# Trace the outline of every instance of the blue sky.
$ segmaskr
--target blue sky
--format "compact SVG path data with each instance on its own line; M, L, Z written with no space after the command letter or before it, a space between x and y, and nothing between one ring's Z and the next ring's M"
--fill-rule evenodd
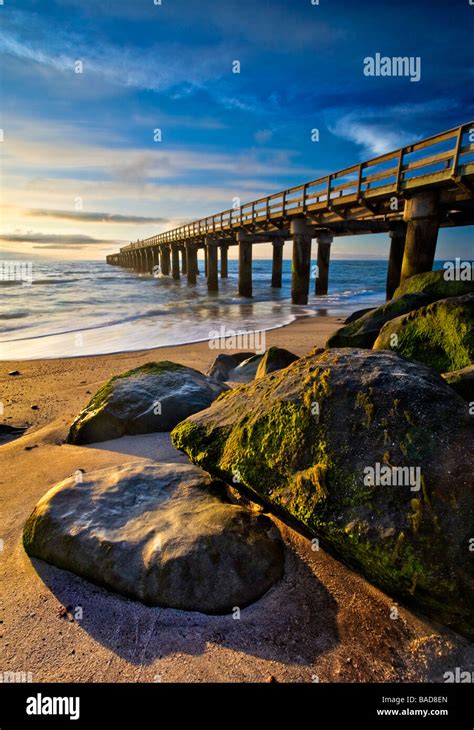
M323 0L316 6L309 0L163 0L160 6L149 0L4 0L1 13L2 173L3 210L0 231L0 248L24 254L42 253L62 258L100 258L122 244L231 207L235 198L245 201L315 178L474 118L472 39L474 27L474 8L468 1L406 0L391 2ZM421 56L422 78L415 84L407 78L365 77L362 59L377 52L390 56ZM333 246L335 255L386 256L387 236L339 238ZM441 231L438 257L472 256L472 228ZM320 129L320 142L311 142L311 129ZM240 61L240 74L231 72L235 61ZM161 142L153 141L156 128L161 129ZM75 62L82 62L83 73L75 73ZM261 246L259 256L269 252Z

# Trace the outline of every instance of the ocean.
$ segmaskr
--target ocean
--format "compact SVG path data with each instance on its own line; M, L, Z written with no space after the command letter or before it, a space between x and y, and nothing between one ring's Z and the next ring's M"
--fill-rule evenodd
M385 261L331 261L329 279L329 294L323 297L314 295L314 277L312 281L308 306L292 306L290 299L291 277L291 261L283 261L283 285L281 290L271 288L271 260L255 260L253 267L254 297L250 300L239 297L237 293L238 261L229 260L229 279L219 279L219 292L209 296L201 260L199 264L201 272L196 287L187 287L185 275L177 283L169 277L155 278L98 262L73 262L41 261L33 263L31 286L16 281L0 280L0 360L70 357L146 349L205 340L213 336L212 332L223 326L228 330L261 331L280 327L303 315L318 317L330 315L347 315L357 309L374 306L385 301L385 284L387 265Z

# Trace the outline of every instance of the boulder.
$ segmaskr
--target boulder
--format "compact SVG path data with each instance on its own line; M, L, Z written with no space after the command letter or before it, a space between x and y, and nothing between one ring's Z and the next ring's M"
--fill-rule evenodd
M256 354L240 363L234 370L229 373L229 380L244 383L248 382L254 379L259 365L264 356L264 353L260 354Z
M443 269L418 274L402 281L394 293L394 299L403 295L413 293L424 293L434 301L451 297L455 297L474 292L474 280L454 281L450 279L450 271Z
M470 365L465 368L447 373L443 373L442 376L451 387L455 389L458 394L465 400L469 402L474 402L474 365Z
M232 355L222 353L216 356L216 357L206 374L216 380L221 381L225 381L229 379L229 373L245 360L253 356L256 353L236 353Z
M374 344L374 349L392 349L404 357L422 362L440 373L461 369L471 364L474 360L474 293L459 297L454 297L440 300L392 320L383 326Z
M431 301L427 295L418 293L404 295L369 311L338 330L327 339L326 348L341 347L353 347L372 348L382 326L387 322L403 314L423 306Z
M350 324L369 312L373 311L374 307L368 307L370 308L365 308L352 312L344 321L344 325Z
M189 464L150 464L131 464L84 474L80 480L68 478L51 488L38 503L24 526L23 542L27 553L60 568L68 570L94 583L152 606L161 606L213 614L229 612L236 606L242 607L258 599L284 574L284 549L278 532L269 517L227 502L214 491L216 486L206 474Z
M193 413L206 408L223 392L227 389L226 385L204 375L198 371L173 362L152 362L112 378L102 386L72 423L67 441L72 444L85 444L118 438L123 436L171 430L176 424Z
M263 357L260 361L254 378L261 378L272 372L288 367L293 362L299 358L297 356L285 349L276 347L270 347L265 353Z
M474 639L474 551L469 551L469 541L474 534L474 512L472 422L467 405L441 377L423 365L405 360L394 353L359 349L336 349L305 356L285 369L224 394L213 406L178 425L171 434L174 445L214 476L223 479L245 493L254 494L276 512L288 516L319 538L321 543L390 594L404 600Z

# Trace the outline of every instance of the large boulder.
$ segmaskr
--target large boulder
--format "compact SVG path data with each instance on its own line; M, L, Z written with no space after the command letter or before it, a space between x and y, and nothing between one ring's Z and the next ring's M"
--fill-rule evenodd
M467 404L434 372L420 364L407 361L394 353L355 349L336 349L308 355L283 370L228 392L206 410L179 424L172 433L173 444L206 470L247 493L253 493L279 513L286 514L311 531L326 546L387 592L406 600L432 616L474 638L474 551L469 551L469 541L474 535L474 512L472 428Z
M263 357L260 361L254 378L261 378L272 372L288 367L293 362L298 359L298 357L284 348L274 347L270 347L265 353Z
M452 280L450 269L443 269L417 274L402 281L394 293L394 298L402 297L402 295L414 293L425 293L433 301L450 297L455 297L474 292L474 280Z
M284 551L277 529L268 517L226 502L216 494L212 480L200 470L188 464L131 464L84 474L81 482L70 478L56 485L39 501L24 527L24 546L28 554L117 592L148 604L209 613L222 613L251 603L262 595L283 575Z
M365 308L352 312L344 321L344 325L350 324L369 312L373 311L376 308L372 307L367 307L369 308Z
M72 444L87 444L121 437L125 435L134 435L153 432L170 431L175 425L188 416L208 407L228 386L204 375L198 371L172 361L152 362L112 378L102 386L72 423L67 440Z
M206 374L213 379L220 381L225 381L229 379L229 373L233 370L242 362L254 356L255 353L250 352L248 353L235 353L232 355L225 353L219 353L209 368Z
M426 294L412 293L397 298L367 312L341 328L328 338L326 344L327 348L340 347L353 347L372 348L375 341L381 329L386 322L429 303L431 300Z
M245 383L254 379L260 363L264 357L264 353L260 354L256 354L240 363L233 371L229 373L229 380L236 382Z
M465 368L447 373L443 373L442 376L451 387L455 389L458 394L468 402L474 402L474 365L471 365Z
M468 294L461 297L456 297L440 300L392 320L383 326L374 344L374 349L392 349L404 357L422 362L440 373L461 369L471 364L474 360L474 294Z

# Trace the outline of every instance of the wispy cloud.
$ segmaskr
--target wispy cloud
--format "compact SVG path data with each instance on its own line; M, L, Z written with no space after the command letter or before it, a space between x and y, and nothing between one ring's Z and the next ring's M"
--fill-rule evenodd
M158 217L153 217L113 214L98 212L74 211L46 209L24 209L24 213L29 216L50 218L54 219L76 221L80 222L132 224L143 224L158 223L165 224L169 222L168 218Z
M447 109L451 109L457 104L451 100L442 98L418 103L403 103L384 107L360 109L352 111L343 111L339 118L329 122L328 127L331 133L361 146L364 156L372 156L382 155L423 137L420 131L420 119L425 124L432 119L433 115L439 114Z
M98 245L111 244L123 245L126 241L113 239L102 239L80 234L60 234L44 233L32 231L21 232L9 234L5 233L0 233L0 241L4 243L30 243L49 245L60 246L66 248L70 246Z

